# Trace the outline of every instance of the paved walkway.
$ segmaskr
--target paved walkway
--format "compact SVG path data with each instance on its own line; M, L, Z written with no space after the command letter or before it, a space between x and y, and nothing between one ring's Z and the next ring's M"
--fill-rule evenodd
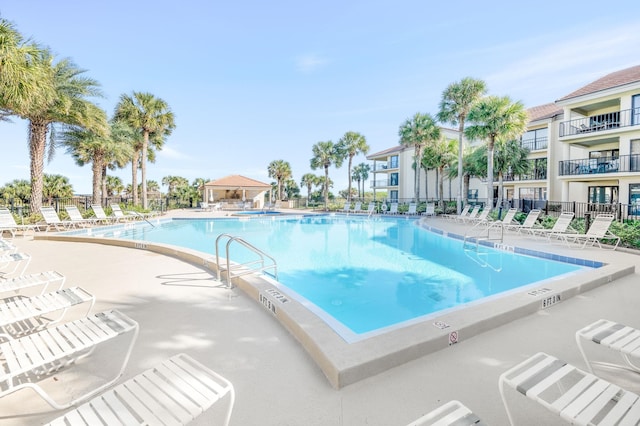
M68 277L67 285L80 285L97 296L96 310L118 308L139 322L140 334L124 377L128 378L178 352L185 352L231 380L238 392L231 425L354 425L404 425L452 398L462 401L491 425L506 425L507 419L498 392L497 377L512 365L539 351L547 352L580 366L584 365L574 341L574 331L601 317L640 327L640 276L636 273L470 339L460 336L460 343L339 390L333 389L315 364L290 334L265 310L237 289L227 289L201 268L172 258L145 251L96 244L43 241L18 238L14 241L21 250L34 256L29 271L56 269ZM55 413L29 389L0 399L0 425L40 425L55 417ZM521 425L564 424L527 399L515 397L513 402L517 419ZM554 244L544 248L611 262L631 263L640 266L640 258L634 254L593 249L573 250ZM640 381L637 376L612 370L598 372L640 393ZM430 219L432 225L464 234L466 227L441 219ZM540 241L508 234L504 242L534 246L548 246ZM170 215L203 217L215 213L194 211L174 211Z

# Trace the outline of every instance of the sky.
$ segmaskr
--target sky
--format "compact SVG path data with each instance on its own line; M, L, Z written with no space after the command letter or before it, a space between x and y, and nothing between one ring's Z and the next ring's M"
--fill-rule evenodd
M50 48L57 59L70 58L87 76L99 81L104 97L91 99L112 117L120 96L145 91L166 101L175 116L176 127L153 163L147 166L147 178L161 183L164 176L213 179L238 174L270 184L267 167L275 159L289 162L296 183L308 172L323 176L324 170L311 170L312 146L319 141L338 141L348 130L364 134L372 154L399 145L398 128L417 112L435 115L445 87L468 76L486 81L490 95L507 96L528 108L551 102L608 73L640 64L640 1L622 0L608 6L600 1L562 2L542 0L534 2L473 1L431 2L421 0L313 1L115 0L97 2L82 0L0 0L0 17L12 21L22 35ZM17 179L29 179L28 123L15 118L10 122L0 122L0 186ZM77 166L64 148L58 148L53 158L45 164L45 173L67 175L77 194L91 194L91 168ZM348 187L347 162L340 169L330 168L334 194ZM131 184L131 167L109 172ZM353 165L369 161L361 154L353 159Z

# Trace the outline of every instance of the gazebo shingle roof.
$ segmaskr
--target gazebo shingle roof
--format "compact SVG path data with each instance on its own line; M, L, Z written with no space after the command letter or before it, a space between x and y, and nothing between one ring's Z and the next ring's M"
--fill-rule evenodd
M271 188L270 184L265 183L239 175L230 175L219 179L208 182L204 185L209 186L228 188L232 187L243 188L241 187L250 188Z

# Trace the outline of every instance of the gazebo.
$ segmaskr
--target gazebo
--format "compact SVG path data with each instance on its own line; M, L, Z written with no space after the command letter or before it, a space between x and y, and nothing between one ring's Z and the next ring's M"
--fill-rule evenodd
M264 204L264 194L271 189L271 185L239 175L232 175L205 183L202 188L203 201L209 203L222 203L222 207L234 207L241 206L246 209L250 202L250 208L262 208Z

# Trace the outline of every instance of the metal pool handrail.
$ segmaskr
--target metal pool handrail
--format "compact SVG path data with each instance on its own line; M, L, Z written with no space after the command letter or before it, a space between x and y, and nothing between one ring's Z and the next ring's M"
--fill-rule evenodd
M228 234L221 234L216 239L215 245L216 249L217 279L222 282L222 274L223 270L227 272L227 283L229 288L231 285L231 278L251 274L269 269L273 269L273 278L278 280L277 269L277 264L274 258L252 245L243 239L239 237ZM243 263L234 264L232 268L229 253L229 248L232 242L236 242L257 254L260 259ZM223 238L228 238L226 245L226 268L220 264L219 255L219 241ZM260 268L247 268L247 266L259 264ZM269 259L272 263L265 266L265 258ZM232 269L241 271L232 275Z

